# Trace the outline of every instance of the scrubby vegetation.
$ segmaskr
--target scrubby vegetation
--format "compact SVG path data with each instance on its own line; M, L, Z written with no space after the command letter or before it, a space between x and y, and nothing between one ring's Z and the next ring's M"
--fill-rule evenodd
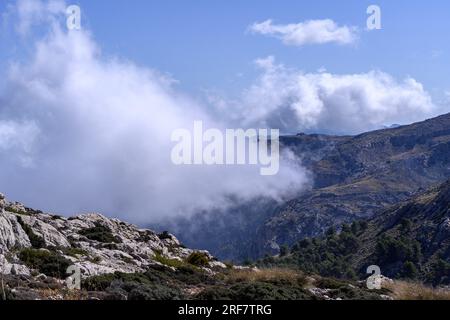
M193 268L183 266L174 271L165 267L154 266L145 273L137 274L132 274L116 273L93 277L87 279L81 284L84 290L95 292L103 296L104 299L135 300L163 300L186 299L190 297L185 290L191 286L196 286L209 283L213 281L208 275Z
M320 299L308 289L317 285L302 272L285 269L238 270L234 269L227 269L215 275L209 275L200 269L184 266L174 270L160 266L154 266L145 273L139 274L129 274L117 273L87 278L82 284L82 288L103 299L155 300L176 299L211 300L289 300ZM332 298L355 299L379 299L380 296L359 286L349 286L349 282L340 282L332 288L329 294ZM325 285L324 281L318 285Z
M305 300L312 299L312 294L299 286L291 285L286 285L280 286L265 282L251 282L249 283L239 283L229 286L217 286L208 288L197 296L196 298L202 300L235 300L239 301L258 300Z
M155 261L156 261L166 266L177 268L178 268L184 265L185 264L183 261L176 259L170 259L165 257L159 253L155 253L154 257Z
M192 265L199 267L204 267L208 265L209 261L209 260L206 254L199 252L192 252L186 260L186 262Z
M416 263L420 261L421 257L421 248L419 242L408 238L404 236L400 236L399 238L395 238L391 236L386 236L384 235L378 240L375 254L375 258L379 261L384 264L389 263L394 263L398 261L410 261Z
M17 215L28 215L27 212L16 208L12 206L9 206L5 208L5 211L13 213Z
M64 254L65 255L73 257L84 256L88 256L88 252L87 251L80 248L73 247L70 247L66 248L60 248L60 249Z
M365 279L367 275L366 271L368 266L373 265L379 266L383 275L397 280L418 281L434 286L443 286L450 285L450 245L447 227L450 198L450 183L446 183L412 199L404 204L395 207L366 222L355 222L350 225L344 224L338 231L331 227L323 236L311 239L303 239L289 248L282 247L278 257L267 256L256 264L271 267L281 266L295 268L310 273L343 279Z
M267 257L258 262L258 265L267 267L276 266L282 266L294 268L310 273L319 274L326 277L333 277L351 279L356 279L357 275L352 267L351 260L352 255L360 248L361 242L358 235L368 227L364 222L355 222L351 225L343 225L341 233L337 233L334 228L329 229L323 237L302 240L297 243L291 248L289 253L280 254L280 257Z
M368 246L367 237L364 233L368 226L364 223L357 222L350 225L344 225L339 233L332 228L326 232L324 236L312 239L303 239L290 248L288 253L281 254L277 257L267 256L256 263L260 266L271 267L281 266L293 268L314 274L319 274L326 277L351 280L367 278L366 269L368 265L379 265L385 276L396 279L402 279L411 281L418 280L434 285L446 285L450 283L450 264L446 260L432 257L423 259L422 244L406 231L410 226L408 220L404 220L398 228L401 229L398 236L394 238L393 233L387 233L376 238L371 252Z
M101 224L96 224L94 227L86 229L81 230L78 234L82 235L91 240L97 241L103 243L121 243L121 240L117 237L113 235L112 231L108 227Z
M71 265L71 262L62 256L55 252L44 249L32 249L28 248L20 251L19 256L20 260L24 263L30 268L38 270L45 275L61 279L66 277L66 272L67 268Z
M275 284L294 284L298 285L302 287L307 285L307 278L305 274L301 272L290 269L271 268L269 269L263 269L256 271L252 269L234 270L227 272L225 278L226 282L231 284L243 282L265 282Z
M179 259L174 259L168 258L164 256L160 253L156 252L154 256L154 260L166 266L174 268L186 267L187 268L199 268L208 266L209 262L208 257L204 254L200 252L194 252L187 257L187 258L183 260Z
M162 232L162 233L158 235L159 239L163 240L167 239L171 239L172 238L168 231L166 231Z
M446 285L450 284L450 263L442 259L438 259L438 260L431 264L431 269L429 272L428 277L431 283L435 285Z
M396 238L389 235L382 235L377 242L375 252L372 258L373 261L375 261L387 271L389 276L396 278L401 278L414 280L418 278L419 275L420 263L422 259L421 244L417 241L407 236L403 235Z

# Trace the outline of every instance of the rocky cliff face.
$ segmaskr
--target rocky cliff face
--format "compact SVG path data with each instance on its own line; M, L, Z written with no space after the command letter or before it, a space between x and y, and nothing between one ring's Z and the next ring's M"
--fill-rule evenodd
M184 261L195 252L206 259L205 269L226 266L215 260L207 251L195 251L184 247L174 236L167 233L157 234L149 230L144 230L115 219L109 219L99 214L87 214L69 218L48 214L27 208L18 203L9 202L0 194L0 270L2 274L27 275L42 273L42 269L49 265L48 269L52 275L56 272L64 275L66 270L60 270L62 266L67 267L71 265L79 267L83 278L116 272L131 273L145 272L150 266L160 265L162 260Z

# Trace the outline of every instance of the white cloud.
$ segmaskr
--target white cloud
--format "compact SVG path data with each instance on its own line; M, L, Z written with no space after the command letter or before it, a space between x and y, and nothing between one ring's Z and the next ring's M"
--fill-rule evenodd
M32 165L32 160L30 156L32 152L34 144L39 135L39 130L36 125L36 124L31 121L24 121L20 122L18 121L0 120L0 153L8 156L13 161L18 161L25 167Z
M10 6L8 14L16 14L18 18L16 26L18 33L23 36L29 33L31 28L37 24L46 23L54 26L57 23L56 16L64 13L66 7L64 2L58 0L38 1L32 0L28 1L18 0L15 6Z
M130 221L145 222L181 214L187 215L200 210L220 210L226 208L230 201L244 201L261 197L267 197L279 200L301 189L306 181L303 169L288 154L282 159L279 176L261 177L258 167L177 167L172 164L170 157L172 147L171 136L173 129L192 128L194 120L202 120L208 127L227 128L229 123L207 115L206 108L176 90L173 79L153 70L139 67L132 63L103 57L98 46L86 31L68 31L61 27L65 18L40 0L21 1L17 4L19 8L27 4L26 15L18 13L20 26L25 18L25 30L32 33L34 24L51 21L53 25L45 35L37 38L31 56L13 64L4 78L5 87L0 89L0 167L0 190L11 198L23 201L30 206L63 213L76 213L82 211L98 211L119 216ZM59 6L64 7L63 2L53 2ZM30 42L37 36L29 34Z
M250 28L251 32L268 36L272 36L282 40L284 44L291 46L302 46L312 44L324 44L328 43L347 44L352 44L357 40L358 36L356 27L340 26L330 19L325 19L323 20L310 20L295 24L279 25L273 24L273 20L269 20L259 23L254 23Z
M221 110L227 109L231 120L239 121L244 118L245 125L251 127L256 126L280 128L284 133L295 133L301 131L335 133L355 134L379 128L393 123L406 124L439 114L441 110L433 104L431 97L419 82L409 77L399 81L388 74L378 71L371 71L366 73L337 75L329 73L323 70L317 73L306 73L277 64L273 56L256 60L256 65L262 69L260 76L237 100L226 103L225 99L221 99Z

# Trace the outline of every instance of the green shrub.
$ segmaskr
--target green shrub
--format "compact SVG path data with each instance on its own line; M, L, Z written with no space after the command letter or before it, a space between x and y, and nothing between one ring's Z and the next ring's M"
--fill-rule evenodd
M207 274L200 269L194 266L187 264L186 264L181 267L177 269L173 276L174 277L179 281L180 281L188 285L194 285L207 284L211 282L215 282Z
M118 272L96 276L91 277L84 280L82 284L83 289L90 291L105 291L109 287L110 287L113 282L117 281L125 283L148 284L152 282L143 274L139 273L130 274Z
M315 284L318 288L325 289L339 289L345 286L347 286L347 283L343 281L337 280L339 279L327 278L320 278Z
M82 288L88 291L105 291L110 285L113 280L115 280L115 274L105 274L103 275L95 276L88 278L82 282Z
M158 235L159 239L163 240L166 239L172 239L172 237L169 233L168 231L166 231L162 232L162 233Z
M417 268L415 265L415 264L410 261L406 261L403 266L402 272L402 276L409 279L416 279L419 273Z
M450 263L449 263L442 259L439 259L431 265L431 271L429 275L427 280L428 280L435 285L450 285Z
M26 265L31 268L36 269L40 272L48 276L59 278L65 278L67 269L72 263L68 260L62 256L53 251L32 249L27 248L20 251L19 255L19 259Z
M384 236L378 240L375 254L377 259L382 263L394 263L400 261L405 261L418 262L421 257L421 248L420 244L416 241L405 237L400 237L399 239L395 239L390 236Z
M243 261L243 266L249 266L253 265L253 261L251 259L247 258Z
M364 231L368 229L368 222L364 220L360 221L359 223L361 231Z
M301 288L293 286L277 286L269 283L259 282L253 282L249 283L240 283L229 287L219 286L209 287L197 296L196 299L203 300L237 300L241 301L268 300L302 300L311 298L311 294L305 290Z
M336 235L336 230L333 226L328 229L327 230L325 234L327 235L325 236L332 237Z
M106 226L100 224L96 224L94 227L86 229L80 231L79 234L82 235L91 240L97 241L103 243L121 243L121 240L113 235L111 230Z
M192 252L186 260L186 262L192 265L199 267L203 267L208 266L209 262L209 260L206 254L199 252Z
M155 253L154 257L155 261L156 261L162 264L170 267L179 268L185 264L184 262L177 259L170 259L165 257L158 253Z
M327 235L312 239L304 239L293 245L291 250L291 254L286 256L281 256L278 258L267 256L257 264L262 267L273 267L277 266L287 268L295 268L310 273L319 274L326 277L345 278L356 279L357 275L351 264L349 257L353 254L358 251L361 246L361 242L357 236L352 232L350 225L344 225L343 230L338 235L333 227L328 230ZM353 227L359 229L359 223L357 227Z
M68 247L70 248L62 248L61 250L65 255L73 257L82 256L87 256L88 254L89 253L85 250L80 248L72 247Z
M113 274L108 274L87 278L82 283L82 288L88 291L107 292L112 299L118 299L123 297L129 300L173 300L185 298L180 288L182 284L178 282L176 274L167 269L163 271L156 268L153 268L145 273L141 273L129 274L117 272Z
M130 291L128 295L128 300L136 300L143 301L156 300L161 301L166 300L179 300L183 298L182 294L179 289L158 285L149 285L145 286L140 284Z
M345 223L342 226L342 233L349 233L353 230L351 230L351 226L349 224Z
M400 230L404 233L409 233L411 230L413 224L412 224L411 220L404 218L403 218L400 223Z
M16 214L17 215L28 215L26 211L20 210L17 209L11 206L9 206L5 208L5 211Z

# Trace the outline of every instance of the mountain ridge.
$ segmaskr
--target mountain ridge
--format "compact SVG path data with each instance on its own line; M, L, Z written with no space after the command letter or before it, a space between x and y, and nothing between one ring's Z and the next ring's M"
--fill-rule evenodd
M312 174L313 187L281 205L267 200L258 200L241 206L237 206L223 213L198 214L192 219L181 218L175 223L170 221L154 227L158 228L170 228L188 245L207 249L220 258L241 261L259 258L267 254L277 254L283 244L291 245L302 238L318 236L323 233L331 226L371 217L396 203L410 199L413 195L450 178L450 113L409 125L369 132L354 136L309 135L305 134L281 137L281 148L288 148L296 154L305 168Z

